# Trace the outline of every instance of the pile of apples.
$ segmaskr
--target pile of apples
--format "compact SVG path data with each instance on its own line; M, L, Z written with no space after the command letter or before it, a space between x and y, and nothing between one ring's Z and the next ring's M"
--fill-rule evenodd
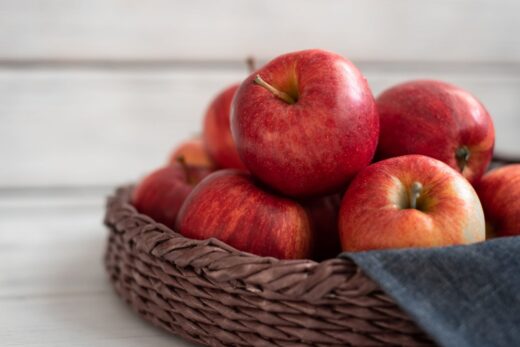
M144 178L133 191L132 202L137 209L185 236L194 239L217 238L242 251L284 259L311 258L318 260L334 257L340 252L392 248L445 246L478 242L490 237L520 234L520 165L509 165L484 175L492 158L495 138L493 123L484 106L466 91L447 83L429 80L411 81L391 87L375 100L364 76L350 61L335 53L316 49L290 53L278 57L254 72L241 83L225 89L211 102L205 116L202 138L185 141L172 155L168 164Z

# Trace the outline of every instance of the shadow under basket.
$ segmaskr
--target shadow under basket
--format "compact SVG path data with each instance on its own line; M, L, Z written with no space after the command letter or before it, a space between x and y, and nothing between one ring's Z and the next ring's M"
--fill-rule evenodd
M132 187L122 187L108 200L105 221L110 231L105 260L106 268L117 292L140 316L156 325L188 340L210 346L432 346L432 342L390 298L350 260L332 259L318 263L310 260L279 260L274 258L262 257L239 251L215 239L201 241L186 238L145 215L138 213L129 202Z

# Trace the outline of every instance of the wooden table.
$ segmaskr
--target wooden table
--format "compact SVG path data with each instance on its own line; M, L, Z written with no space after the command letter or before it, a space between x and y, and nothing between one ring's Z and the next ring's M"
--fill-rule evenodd
M137 317L115 294L101 265L107 233L101 224L103 209L103 197L109 192L104 189L53 189L21 191L15 189L1 191L0 206L0 327L0 346L126 346L192 346L154 327Z
M407 79L430 78L447 80L471 91L481 99L494 118L497 131L497 150L504 154L517 154L519 149L520 113L520 38L519 3L510 1L478 2L473 0L429 2L413 2L405 0L331 1L324 4L309 0L239 2L199 0L190 2L160 0L133 2L116 0L66 1L7 0L0 2L0 346L190 346L184 342L153 327L136 316L113 292L102 265L106 231L102 224L104 198L119 184L135 181L145 173L163 164L174 145L183 139L199 132L204 111L211 97L221 89L244 78L247 72L243 59L252 53L262 62L284 52L311 47L321 47L339 52L353 59L365 74L375 94L393 84Z

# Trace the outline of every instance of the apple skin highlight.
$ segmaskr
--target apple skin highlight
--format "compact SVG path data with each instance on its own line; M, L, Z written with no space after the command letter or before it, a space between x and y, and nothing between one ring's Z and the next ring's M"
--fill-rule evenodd
M250 76L241 84L234 99L231 123L233 136L242 161L253 175L279 192L292 197L305 197L329 194L342 191L355 174L370 163L375 152L379 133L379 121L373 96L365 79L357 68L348 60L334 53L321 50L306 50L283 55L273 60ZM290 96L295 103L287 102L256 82L258 76L269 85Z
M352 182L343 198L340 210L339 227L342 249L346 251L358 251L392 248L448 246L479 242L485 240L485 226L483 210L477 195L473 188L465 178L447 165L435 159L419 155L409 155L384 160L367 167ZM420 183L422 189L417 199L416 208L410 207L410 188L416 182Z

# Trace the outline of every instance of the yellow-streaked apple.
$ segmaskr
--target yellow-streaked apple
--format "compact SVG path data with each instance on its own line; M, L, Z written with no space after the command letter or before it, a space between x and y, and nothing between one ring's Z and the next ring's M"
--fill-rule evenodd
M339 230L343 251L358 251L394 248L448 246L474 243L485 240L485 226L484 215L480 201L473 187L462 175L446 164L433 158L420 155L408 155L384 160L371 165L358 174L345 193L341 204L339 220Z
M175 148L171 155L169 159L169 163L174 163L180 160L184 160L188 166L196 166L200 167L213 168L214 164L210 158L206 150L202 140L199 138L194 138L182 142L179 146Z
M291 259L308 258L312 250L312 233L308 215L303 207L295 201L271 192L258 184L251 175L244 171L229 169L215 172L204 179L192 192L186 199L179 212L176 224L176 230L186 237L194 239L203 239L216 238L240 250L262 256L269 256L281 259Z

